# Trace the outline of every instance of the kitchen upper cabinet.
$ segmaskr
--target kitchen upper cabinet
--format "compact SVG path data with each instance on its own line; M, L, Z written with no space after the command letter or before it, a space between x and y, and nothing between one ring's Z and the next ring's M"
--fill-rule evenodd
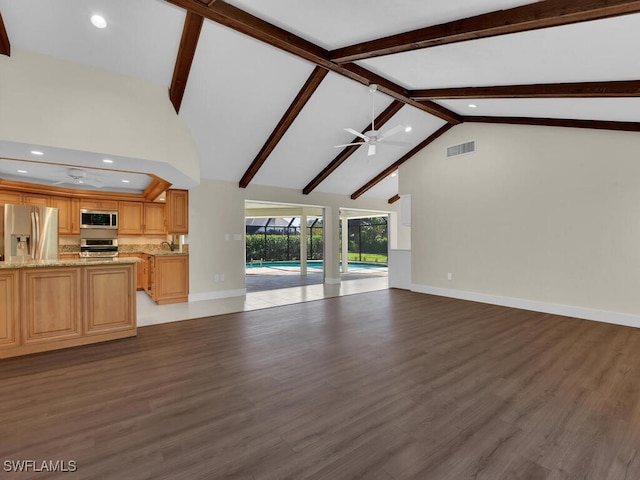
M25 193L8 190L0 190L0 204L12 204L36 206L41 206L45 207L49 206L50 197L48 195L44 195L32 193Z
M69 197L52 196L50 199L50 206L58 209L59 213L58 217L59 229L59 235L75 235L79 234L80 216L80 209L79 200Z
M83 199L80 199L80 209L94 210L113 211L118 211L118 202L115 200L84 199Z
M166 235L165 205L161 203L144 203L144 212L143 233L149 235Z
M142 235L143 233L144 211L143 202L119 202L119 206L118 210L119 214L119 222L118 235Z
M166 233L165 224L165 208L164 204L154 203L130 202L119 202L119 235L163 235Z
M167 228L167 233L172 234L188 234L188 229L189 205L188 200L188 190L177 190L169 189L166 193L166 206Z
M0 204L22 204L22 193L12 191L0 190Z

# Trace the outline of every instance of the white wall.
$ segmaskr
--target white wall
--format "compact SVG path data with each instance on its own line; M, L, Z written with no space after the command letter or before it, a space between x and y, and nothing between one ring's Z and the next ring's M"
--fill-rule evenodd
M198 183L200 176L200 164L199 155L186 125L175 112L169 100L167 87L143 80L133 78L19 49L12 49L12 57L0 56L0 140L27 145L41 145L76 151L95 153L145 160L155 163L147 171L161 175L162 164L168 164L192 180L190 187ZM141 171L123 165L119 168Z
M337 212L342 207L383 211L388 211L394 208L384 200L361 198L354 201L347 196L318 193L304 195L298 190L251 185L245 189L239 188L237 183L206 179L202 179L201 184L190 191L189 247L190 257L190 301L244 294L245 254L244 234L245 230L244 212L245 200L300 205L320 206L330 209L334 216L337 230L338 226ZM327 273L328 279L339 279L338 265L339 241L336 235L331 235L335 244L331 250L335 260L335 269ZM215 274L224 274L224 281L215 281ZM241 240L234 240L236 235L240 235Z
M412 243L413 268L412 280L415 290L508 304L508 299L522 299L524 308L544 310L554 305L576 307L565 312L584 317L640 325L640 301L640 137L637 133L544 127L476 124L463 124L452 129L400 168L400 193L411 193L413 202ZM477 140L476 154L445 159L445 147L473 139ZM624 318L607 317L607 311L631 315ZM447 280L448 271L453 274L453 280Z

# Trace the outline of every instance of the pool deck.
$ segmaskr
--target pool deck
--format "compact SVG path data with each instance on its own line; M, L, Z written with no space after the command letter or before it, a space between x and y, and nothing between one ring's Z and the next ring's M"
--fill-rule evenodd
M262 267L254 266L246 270L245 281L247 292L254 292L311 285L323 284L323 273L321 269L315 268L308 268L306 276L300 275L300 268L296 266L264 266ZM369 268L353 268L347 273L341 273L341 281L358 280L362 279L386 277L388 274L388 268L384 266Z

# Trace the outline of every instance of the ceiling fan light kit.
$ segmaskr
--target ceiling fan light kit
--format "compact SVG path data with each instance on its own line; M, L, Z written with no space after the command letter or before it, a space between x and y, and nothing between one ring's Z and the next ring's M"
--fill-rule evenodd
M368 144L367 156L372 156L376 154L376 144L385 142L384 140L402 131L408 132L411 128L400 124L383 133L375 129L375 100L374 96L377 89L377 84L369 84L369 90L372 96L371 113L372 118L371 125L371 129L363 133L351 128L345 128L344 130L362 139L362 142L354 142L346 144L335 145L334 148Z

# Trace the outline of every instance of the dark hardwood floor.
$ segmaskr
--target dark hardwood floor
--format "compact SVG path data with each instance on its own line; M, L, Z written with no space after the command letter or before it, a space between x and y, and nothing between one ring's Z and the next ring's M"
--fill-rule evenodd
M3 478L126 479L305 479L595 479L640 479L640 330L636 329L395 290L387 290L243 313L141 328L137 338L0 361L0 458ZM5 473L6 460L77 461L76 473Z

